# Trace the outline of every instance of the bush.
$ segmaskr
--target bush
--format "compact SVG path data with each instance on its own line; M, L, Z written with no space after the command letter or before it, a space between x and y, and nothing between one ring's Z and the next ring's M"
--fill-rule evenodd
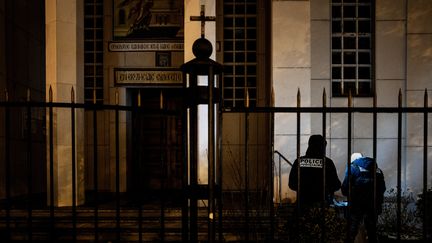
M401 192L401 211L400 220L401 224L400 231L401 239L417 239L421 238L421 222L417 212L416 201L411 191L409 189ZM393 188L387 191L384 198L383 209L381 215L379 215L378 220L377 226L378 230L377 233L382 236L389 238L396 238L397 234L397 214L398 210L397 199L397 190Z

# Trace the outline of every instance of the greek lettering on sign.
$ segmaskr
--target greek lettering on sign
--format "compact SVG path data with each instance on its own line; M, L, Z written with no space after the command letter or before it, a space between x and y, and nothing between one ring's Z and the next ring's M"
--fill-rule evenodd
M115 69L115 81L117 85L140 84L182 84L183 78L181 71L173 70L133 70Z

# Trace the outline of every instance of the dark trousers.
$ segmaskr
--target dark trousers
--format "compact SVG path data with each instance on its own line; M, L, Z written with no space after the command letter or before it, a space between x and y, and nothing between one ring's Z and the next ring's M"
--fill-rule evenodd
M377 242L376 225L377 220L377 216L373 212L367 212L363 210L357 209L352 209L351 214L351 220L350 235L351 237L350 242L354 242L354 240L358 232L360 226L363 222L367 233L368 241L369 243L373 243Z

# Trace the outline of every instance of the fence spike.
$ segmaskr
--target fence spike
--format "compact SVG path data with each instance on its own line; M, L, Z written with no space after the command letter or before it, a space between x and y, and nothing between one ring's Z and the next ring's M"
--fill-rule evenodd
M93 104L96 104L96 90L97 89L93 88Z
M373 107L376 108L377 106L377 95L376 90L374 90L373 97Z
M428 108L428 95L427 88L425 88L424 99L424 107L427 108Z
M72 85L71 92L71 103L74 103L75 101L75 93L74 88Z
M299 108L301 105L301 95L300 90L298 87L297 98L297 107Z
M248 108L249 108L249 93L247 88L246 90L246 94L245 107Z
M160 94L160 109L162 110L164 107L163 102L164 104L163 98L164 100L163 96L163 92L161 89Z
M274 89L272 86L271 91L271 107L275 107L275 98Z
M398 102L398 106L399 108L402 107L402 93L401 89L399 89Z
M27 102L30 102L31 98L31 93L30 88L27 88Z
M5 93L5 101L8 102L9 101L9 97L7 88L6 87L4 91Z
M348 107L352 107L352 96L351 89L349 89L348 94Z
M137 103L138 107L141 107L141 90L139 90L137 99Z
M119 93L118 89L116 89L115 96L115 104L118 105L119 105Z
M50 84L49 91L49 102L52 103L53 101L53 92L52 87Z
M322 98L323 106L324 107L326 107L326 102L327 98L326 97L326 92L324 87L323 92Z

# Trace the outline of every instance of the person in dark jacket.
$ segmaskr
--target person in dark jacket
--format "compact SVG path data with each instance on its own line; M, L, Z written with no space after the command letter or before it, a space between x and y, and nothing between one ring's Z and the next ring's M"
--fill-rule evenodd
M341 188L343 195L348 196L349 193L351 198L349 202L350 207L351 225L349 242L353 242L357 234L360 225L364 222L368 238L368 242L377 242L376 229L376 223L378 216L382 211L382 206L384 194L386 187L383 172L378 167L374 159L369 157L360 157L351 162L351 172L350 179L348 179L348 168L346 171L344 180ZM351 191L349 192L349 188L351 185Z
M309 139L306 154L295 161L289 175L289 187L293 190L299 192L299 198L298 198L301 208L306 208L312 206L319 206L322 202L328 205L332 203L334 192L340 189L341 183L337 175L337 172L334 164L332 160L325 156L326 141L324 139L322 135L312 135ZM325 183L323 180L324 170L325 168ZM298 174L298 169L300 166L300 174Z

